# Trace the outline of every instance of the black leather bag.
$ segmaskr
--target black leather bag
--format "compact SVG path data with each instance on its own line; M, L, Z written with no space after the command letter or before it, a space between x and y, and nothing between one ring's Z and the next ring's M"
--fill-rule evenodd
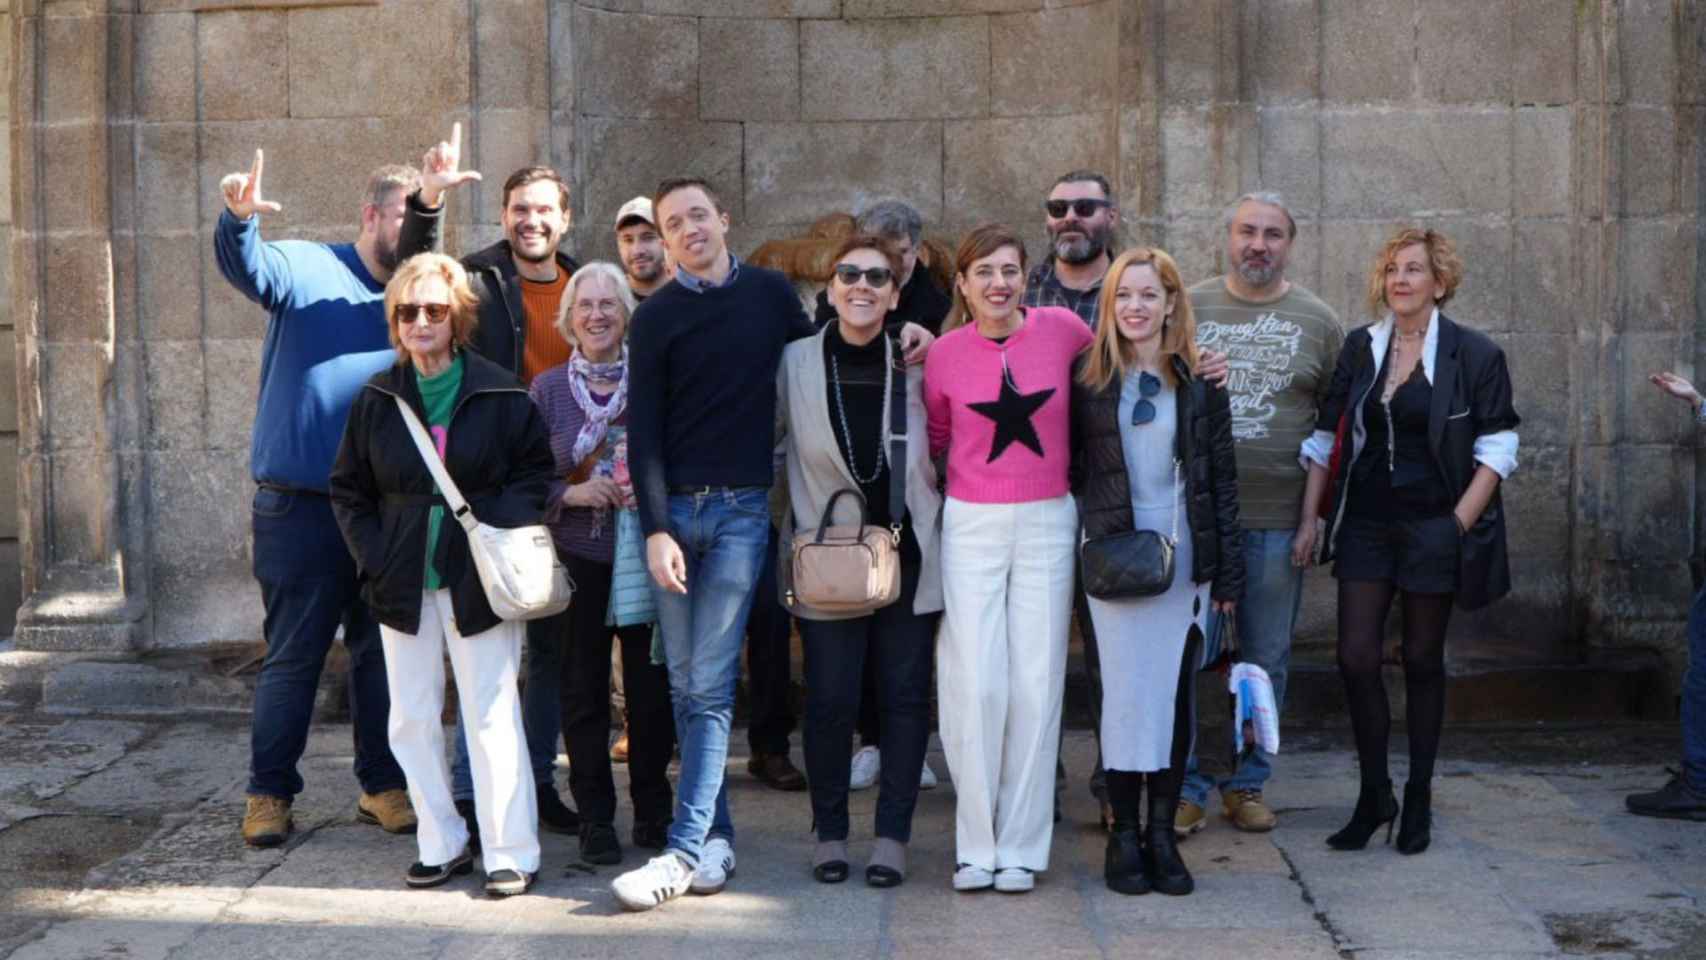
M1174 559L1178 533L1180 463L1175 459L1174 470L1175 488L1173 526L1171 537L1152 530L1133 530L1091 538L1081 535L1079 550L1080 573L1086 594L1100 600L1119 600L1151 597L1164 593L1171 587L1175 574Z

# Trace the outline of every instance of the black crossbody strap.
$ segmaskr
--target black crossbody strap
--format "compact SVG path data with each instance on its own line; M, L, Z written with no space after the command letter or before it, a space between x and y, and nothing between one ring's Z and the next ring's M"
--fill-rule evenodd
M894 340L889 338L886 347L886 360L890 367L890 381L888 464L890 469L890 482L889 511L893 530L898 534L906 509L907 417L907 371Z

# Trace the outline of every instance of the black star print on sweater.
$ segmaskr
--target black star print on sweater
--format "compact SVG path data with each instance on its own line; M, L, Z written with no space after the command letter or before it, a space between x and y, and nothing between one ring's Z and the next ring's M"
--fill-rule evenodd
M994 423L995 431L987 463L992 463L1005 452L1012 443L1019 442L1040 457L1044 456L1042 445L1030 418L1057 390L1051 387L1029 394L1020 394L1007 372L1003 370L998 398L992 401L967 404L971 410L989 419Z

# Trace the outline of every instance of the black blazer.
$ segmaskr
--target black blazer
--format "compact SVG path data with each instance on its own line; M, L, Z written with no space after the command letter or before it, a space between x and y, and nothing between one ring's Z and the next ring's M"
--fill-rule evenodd
M1440 475L1455 498L1462 497L1478 467L1473 445L1480 436L1515 429L1521 421L1512 405L1510 376L1502 349L1482 333L1456 323L1441 312L1438 325L1429 420L1429 448ZM1379 372L1372 345L1371 325L1349 333L1338 358L1326 398L1318 412L1317 429L1335 432L1343 416L1349 414L1341 466L1328 500L1322 561L1331 560L1337 530L1348 498L1350 469L1361 449L1364 436L1358 413ZM1497 489L1476 524L1461 538L1456 604L1465 611L1481 608L1510 592L1510 578L1502 497Z
M1182 463L1189 534L1192 540L1192 582L1210 582L1213 600L1241 600L1245 585L1245 558L1238 509L1235 456L1227 391L1193 376L1182 359L1174 357L1174 370L1178 380L1176 411L1175 454ZM1075 365L1071 396L1072 470L1073 493L1079 498L1080 519L1085 536L1096 537L1134 530L1135 525L1118 415L1122 378L1117 377L1102 390L1093 390L1077 378L1084 362L1081 356Z

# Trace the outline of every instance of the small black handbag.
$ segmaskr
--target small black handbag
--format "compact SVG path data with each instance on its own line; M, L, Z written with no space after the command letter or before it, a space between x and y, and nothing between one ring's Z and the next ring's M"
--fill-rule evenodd
M1153 530L1132 530L1090 538L1082 533L1079 548L1080 573L1086 594L1100 600L1119 600L1152 597L1166 592L1171 586L1175 575L1174 559L1178 533L1180 462L1174 459L1174 505L1172 531L1170 537Z

